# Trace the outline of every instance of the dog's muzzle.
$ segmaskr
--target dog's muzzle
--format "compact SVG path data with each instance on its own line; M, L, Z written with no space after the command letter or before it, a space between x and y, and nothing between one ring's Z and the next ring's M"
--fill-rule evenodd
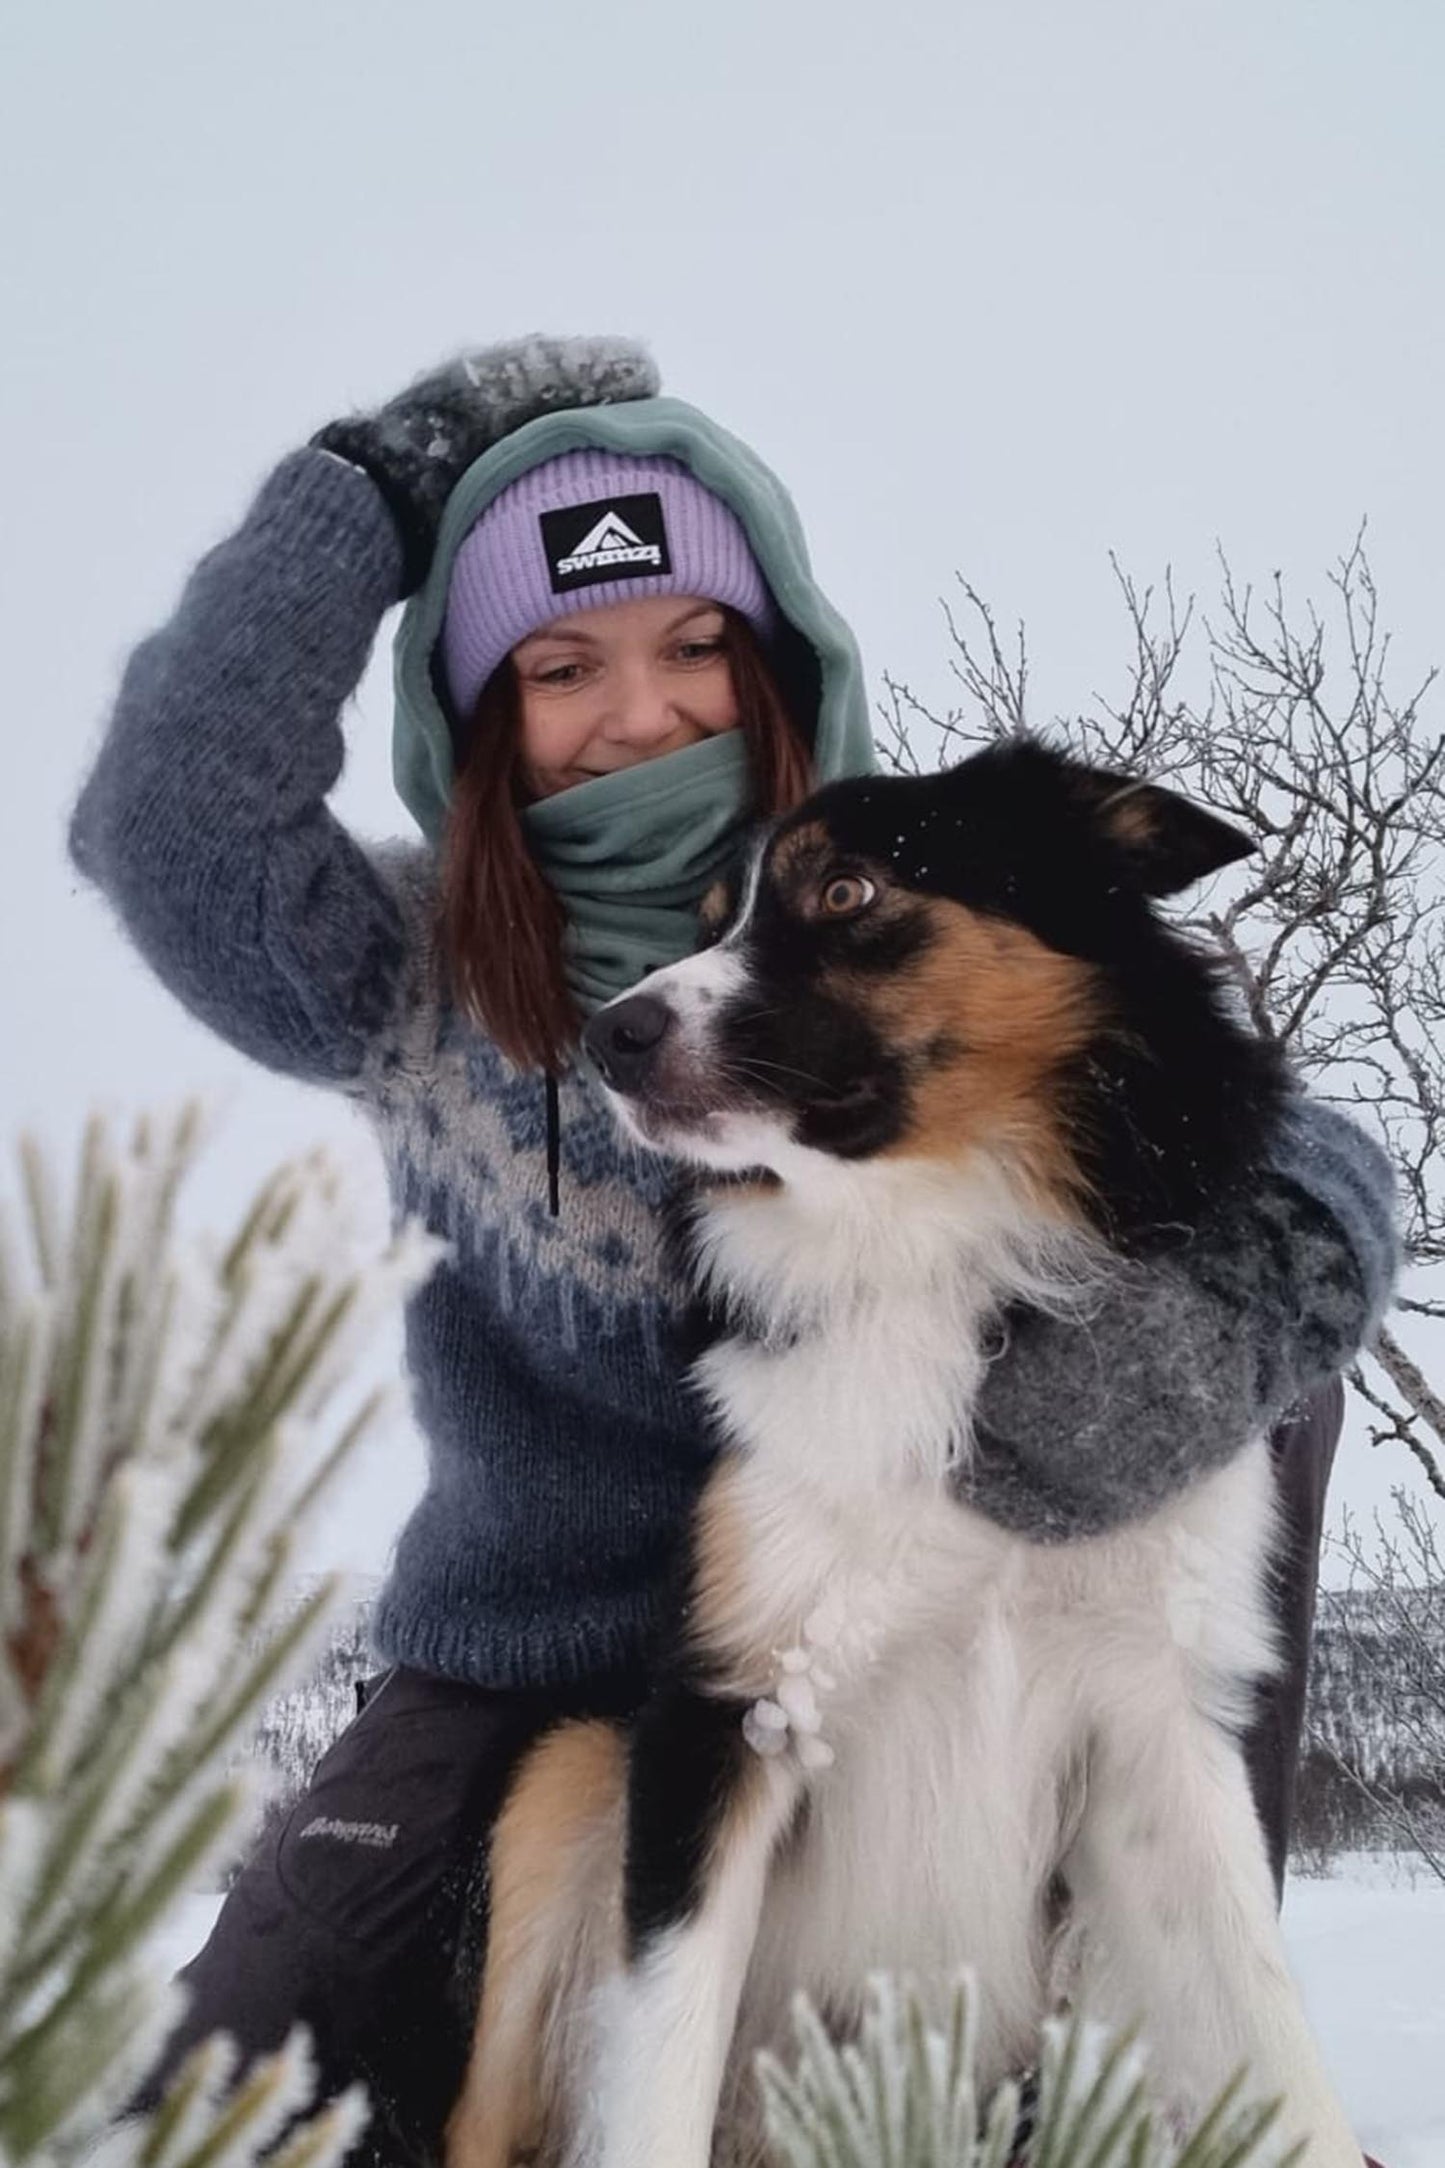
M581 1043L608 1088L626 1096L644 1089L665 1039L675 1020L672 1011L664 1002L646 993L635 993L612 1002L596 1013L584 1029Z

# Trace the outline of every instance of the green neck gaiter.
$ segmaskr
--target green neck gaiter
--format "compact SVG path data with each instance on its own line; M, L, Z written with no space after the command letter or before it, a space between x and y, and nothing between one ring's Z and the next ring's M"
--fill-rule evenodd
M728 869L748 825L749 762L743 734L734 730L673 753L579 785L523 809L522 824L538 864L567 911L566 957L569 986L585 1015L630 987L645 973L687 955L696 943L697 909L708 888Z

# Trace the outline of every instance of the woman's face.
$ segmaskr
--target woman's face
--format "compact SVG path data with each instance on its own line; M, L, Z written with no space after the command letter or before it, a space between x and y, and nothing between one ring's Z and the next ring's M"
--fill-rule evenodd
M738 708L726 646L726 623L720 606L697 598L662 596L611 604L566 616L538 630L510 651L519 690L522 780L533 798L544 798L590 779L649 761L738 727Z

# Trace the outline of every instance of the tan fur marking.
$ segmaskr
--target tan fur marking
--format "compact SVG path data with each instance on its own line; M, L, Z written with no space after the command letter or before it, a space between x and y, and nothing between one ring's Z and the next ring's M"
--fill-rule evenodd
M484 1980L466 2081L446 2127L446 2168L503 2168L557 2140L548 2116L563 2074L562 2020L579 2014L594 1978L621 1961L622 1814L626 1771L622 1738L604 1722L569 1722L540 1740L521 1768L494 1829L490 1851L489 1919Z
M760 1612L747 1566L758 1546L742 1499L743 1469L725 1458L711 1472L700 1500L694 1525L694 1579L691 1629L727 1691L753 1697L767 1692L775 1671L776 1620Z
M1102 1020L1096 973L1080 959L1059 954L1016 923L996 920L946 899L931 898L923 906L934 938L916 962L885 982L855 974L844 991L833 978L829 987L876 1019L890 1044L927 1059L929 1043L943 1037L957 1041L957 1049L925 1067L914 1086L910 1130L882 1156L955 1158L973 1144L1007 1149L1040 1196L1073 1217L1084 1182L1049 1087L1060 1065L1087 1044Z
M773 847L768 863L768 875L781 883L796 879L810 863L833 850L831 840L822 822L811 821L786 833Z
M725 880L717 880L705 893L699 906L698 915L700 929L709 935L718 933L729 917L732 898L730 883Z
M1117 842L1137 845L1152 845L1157 839L1159 824L1157 810L1147 789L1141 787L1128 791L1117 799L1106 803L1104 810L1105 827Z

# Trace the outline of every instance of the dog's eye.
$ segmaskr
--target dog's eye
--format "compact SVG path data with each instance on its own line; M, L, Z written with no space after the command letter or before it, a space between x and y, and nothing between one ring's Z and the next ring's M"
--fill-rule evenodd
M823 915L836 918L855 915L873 902L877 892L875 883L860 875L835 875L824 883L819 893L819 906Z

